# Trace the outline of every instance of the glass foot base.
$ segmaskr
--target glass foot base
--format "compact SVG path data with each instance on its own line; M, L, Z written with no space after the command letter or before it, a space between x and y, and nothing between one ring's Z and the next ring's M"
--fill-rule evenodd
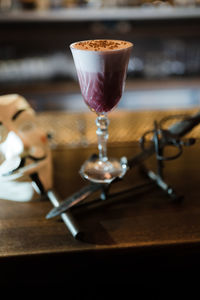
M126 158L122 158L121 161L112 158L106 161L102 161L97 158L95 159L86 161L81 168L80 171L81 176L93 182L100 183L109 183L113 181L116 177L123 177L125 174L127 170L127 166L126 162L127 162Z

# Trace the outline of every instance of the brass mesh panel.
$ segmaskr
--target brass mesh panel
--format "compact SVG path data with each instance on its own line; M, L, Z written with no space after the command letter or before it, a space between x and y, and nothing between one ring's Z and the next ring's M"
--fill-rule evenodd
M72 147L85 146L95 144L97 143L95 118L96 120L96 115L91 112L86 113L52 112L43 112L38 114L38 121L40 126L46 131L52 135L52 145L62 145ZM158 121L167 116L182 114L192 115L199 111L198 107L197 109L158 111L136 111L138 112L117 110L112 112L108 115L110 121L109 130L109 144L122 142L122 143L134 141L138 141L145 131L152 129L154 120ZM200 135L200 129L198 125L189 135L197 139ZM170 123L166 124L170 126Z

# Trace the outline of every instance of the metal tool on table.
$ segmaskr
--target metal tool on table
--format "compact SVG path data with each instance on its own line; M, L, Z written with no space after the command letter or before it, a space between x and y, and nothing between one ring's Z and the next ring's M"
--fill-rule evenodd
M159 187L173 200L179 200L183 198L183 196L176 193L173 187L166 182L164 178L164 163L167 161L174 160L181 156L183 152L183 146L190 146L194 144L196 139L190 138L185 141L181 140L181 138L175 134L174 134L168 130L162 128L163 119L160 123L154 122L154 127L152 130L148 131L144 134L140 140L140 145L143 152L146 148L147 138L148 134L152 136L151 140L154 145L155 155L156 160L157 164L157 171L151 170L145 167L143 163L141 165L142 172L146 174L148 178L156 183L158 187ZM176 149L175 153L167 156L164 154L164 150L167 145ZM178 117L174 116L174 119ZM172 119L172 117L169 118Z
M38 173L29 174L32 181L33 186L37 193L38 193L48 198L53 205L55 207L59 207L61 200L57 193L52 189L45 191L44 187L39 177ZM69 211L65 212L60 214L60 215L63 221L74 238L79 239L81 238L83 233L80 229L79 226L72 215Z
M133 157L127 160L124 158L124 163L126 163L127 170L136 166L142 165L144 161L150 157L155 154L158 160L158 169L160 170L157 175L152 171L148 169L148 176L151 180L155 181L158 186L168 193L169 197L176 198L176 194L172 188L164 182L164 181L161 175L162 170L161 166L164 160L171 159L175 159L181 155L183 146L189 146L195 143L195 139L188 139L185 143L180 139L192 130L192 129L200 123L200 112L198 112L191 116L184 116L181 115L169 117L173 119L181 118L181 120L173 124L167 129L162 128L165 122L169 120L169 118L162 119L159 124L159 128L155 121L153 130L147 132L143 136L140 142L141 144L142 151ZM96 191L101 191L101 199L105 199L108 194L109 189L110 185L111 185L122 179L116 178L112 183L105 186L105 184L101 184L91 183L84 187L76 193L63 201L59 206L54 208L47 214L46 218L49 219L59 215L67 210L72 207L80 203ZM162 157L161 153L163 149L166 145L172 145L178 149L178 153L173 157L167 158L167 159ZM145 146L145 141L146 137L149 133L153 133L154 137L149 146Z

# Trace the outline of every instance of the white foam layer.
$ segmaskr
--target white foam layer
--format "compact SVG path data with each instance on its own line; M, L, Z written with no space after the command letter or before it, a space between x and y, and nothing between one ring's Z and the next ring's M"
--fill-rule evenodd
M72 53L73 57L76 68L78 70L86 72L96 72L100 73L108 71L112 71L114 72L118 70L123 70L127 68L127 67L132 47L118 50L110 51L93 51L81 50L71 47L70 46Z

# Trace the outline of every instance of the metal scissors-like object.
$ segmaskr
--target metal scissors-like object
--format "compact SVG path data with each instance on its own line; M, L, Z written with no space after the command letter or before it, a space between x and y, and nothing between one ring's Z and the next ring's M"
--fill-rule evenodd
M196 140L192 138L186 139L184 142L179 135L175 134L169 130L163 128L164 122L165 124L168 120L180 118L185 118L186 120L186 115L179 115L177 116L173 116L162 119L158 124L155 120L154 123L154 129L146 132L144 134L140 140L140 145L142 150L145 151L149 148L148 147L147 145L150 140L153 143L156 156L157 160L164 161L173 160L178 158L183 152L183 146L190 146L194 144ZM164 155L164 147L165 147L168 146L175 147L177 150L174 154L167 156Z

